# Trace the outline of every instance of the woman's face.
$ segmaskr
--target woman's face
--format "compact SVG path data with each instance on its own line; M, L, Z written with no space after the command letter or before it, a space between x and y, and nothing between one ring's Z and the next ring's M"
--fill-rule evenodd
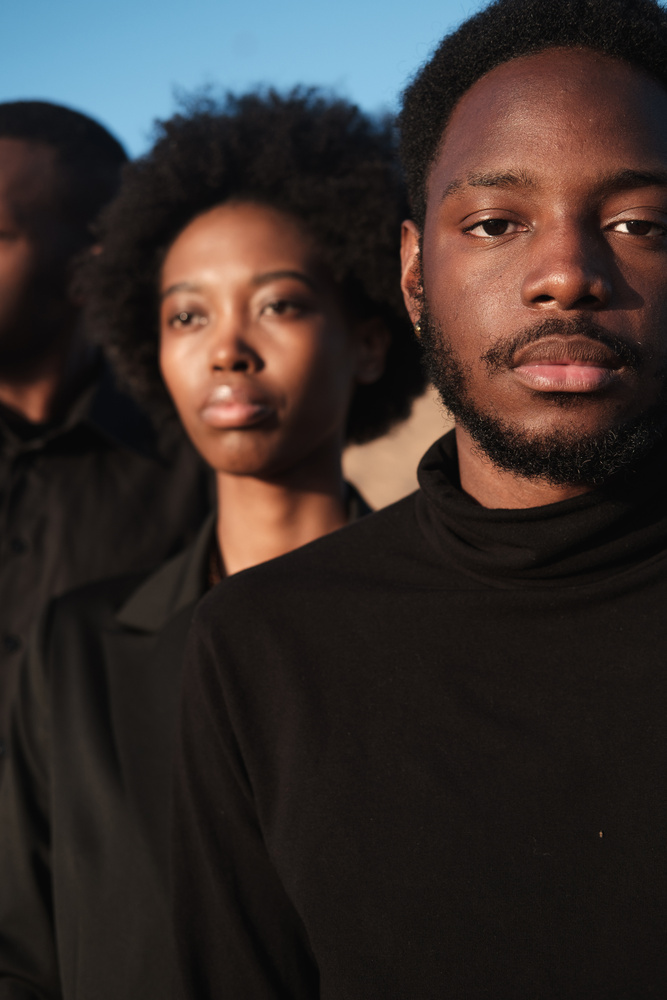
M256 476L280 475L305 462L316 461L341 449L347 412L356 381L372 381L382 373L383 358L370 345L369 338L345 316L338 293L317 254L313 241L294 219L278 211L250 203L220 205L193 220L176 239L167 254L161 273L160 360L162 375L189 436L202 456L217 473Z

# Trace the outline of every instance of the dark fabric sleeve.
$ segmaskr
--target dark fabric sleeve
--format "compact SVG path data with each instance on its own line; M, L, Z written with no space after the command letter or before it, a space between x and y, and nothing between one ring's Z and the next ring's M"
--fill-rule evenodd
M11 715L7 756L0 785L0 1000L52 1000L61 996L52 912L48 753L48 686L43 653L48 626L48 612L33 632L21 671L19 684Z
M176 997L189 1000L275 1000L312 1000L319 997L319 976L301 919L288 899L265 845L254 805L253 795L226 708L219 666L220 651L204 619L196 619L190 635L183 694L181 738L176 760L173 873L175 930L177 945Z

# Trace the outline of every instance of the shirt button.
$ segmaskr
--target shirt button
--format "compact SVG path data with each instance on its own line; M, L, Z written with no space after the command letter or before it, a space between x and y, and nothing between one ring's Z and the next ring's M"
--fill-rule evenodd
M27 548L27 545L21 538L15 537L10 540L10 550L13 554L17 555L21 554L25 552Z
M18 636L11 634L5 634L3 638L3 645L7 653L16 653L21 647L21 640Z

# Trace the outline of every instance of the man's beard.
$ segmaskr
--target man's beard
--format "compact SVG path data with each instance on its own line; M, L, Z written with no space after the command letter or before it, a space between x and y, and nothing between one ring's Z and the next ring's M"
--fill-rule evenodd
M528 479L539 479L554 485L577 485L598 486L637 467L663 438L667 429L667 368L663 368L657 377L662 384L658 399L641 414L617 425L591 433L557 430L541 434L510 426L497 412L483 412L471 395L469 374L424 305L420 319L422 352L428 373L444 404L458 423L468 432L478 448L500 469ZM490 349L481 359L491 374L505 367L518 347L552 334L580 334L605 343L615 351L624 365L636 369L643 362L632 347L609 336L591 320L582 319L570 321L553 318L541 323L512 339L511 343ZM572 408L577 405L577 393L549 393L550 403L563 408Z

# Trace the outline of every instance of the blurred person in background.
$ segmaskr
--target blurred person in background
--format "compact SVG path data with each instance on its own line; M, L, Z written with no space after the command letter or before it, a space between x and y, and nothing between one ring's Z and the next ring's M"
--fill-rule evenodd
M398 238L405 207L389 123L376 123L348 103L300 90L284 98L272 93L230 98L220 107L203 102L162 124L154 150L128 168L121 193L102 218L103 251L89 265L87 283L93 323L128 382L148 399L170 397L188 434L217 479L217 509L192 546L146 578L124 577L85 588L55 602L33 637L13 718L7 774L0 795L0 996L5 1000L31 997L160 1000L169 995L171 946L168 882L171 762L185 636L196 603L216 581L343 527L369 509L340 472L344 443L371 440L408 415L414 398L425 386L416 343L400 296ZM250 633L270 610L265 600L249 608L245 626Z
M206 475L196 454L173 419L156 426L136 403L116 385L110 369L81 320L81 301L72 289L73 263L93 246L92 221L117 192L126 156L122 146L97 122L77 112L45 102L21 101L0 105L0 608L0 761L5 748L8 711L29 626L48 598L88 581L124 571L145 570L185 545L200 524L209 506Z

